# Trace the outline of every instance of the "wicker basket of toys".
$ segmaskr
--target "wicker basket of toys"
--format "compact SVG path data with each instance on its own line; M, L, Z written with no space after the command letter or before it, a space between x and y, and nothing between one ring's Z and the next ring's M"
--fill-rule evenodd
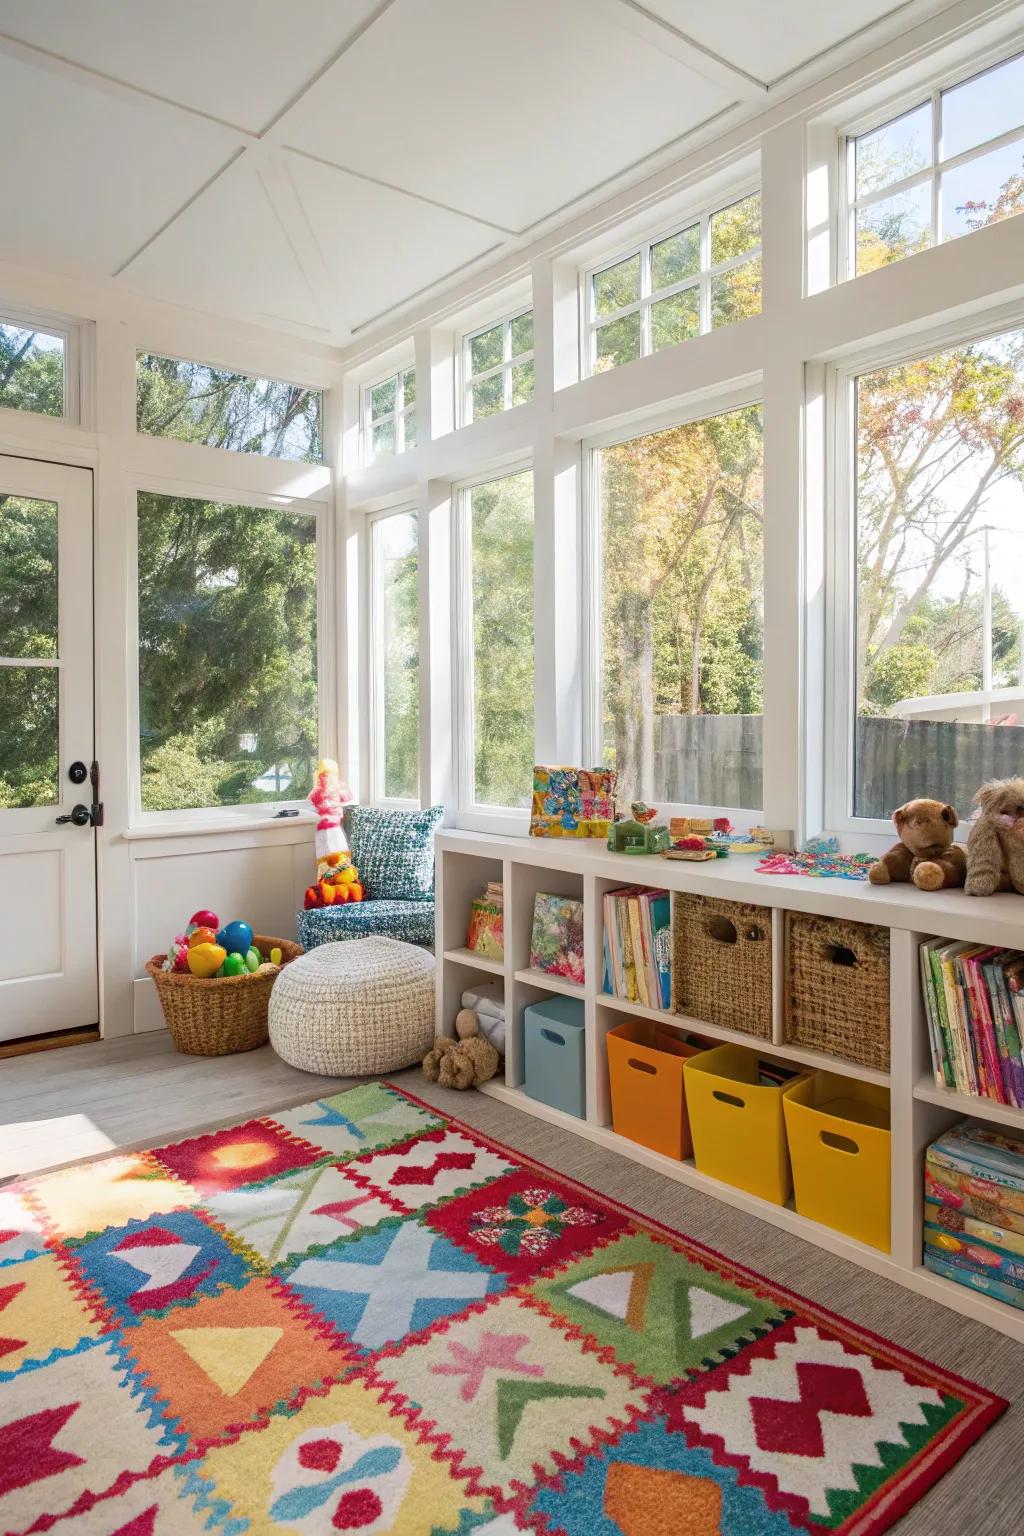
M195 918L214 914L196 913L186 935L174 943L169 954L152 956L145 969L154 982L170 1035L179 1053L214 1056L250 1051L268 1043L268 1000L279 969L303 953L301 944L252 932L245 923L232 923L219 932L207 925L196 924ZM236 954L242 961L241 969L229 963L227 974L218 974ZM281 959L274 964L269 957L278 950Z

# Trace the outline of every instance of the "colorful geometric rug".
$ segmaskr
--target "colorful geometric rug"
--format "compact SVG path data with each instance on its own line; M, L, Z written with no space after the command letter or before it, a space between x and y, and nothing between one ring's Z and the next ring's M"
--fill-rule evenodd
M372 1083L304 1106L145 1152L126 1154L0 1188L0 1532L71 1536L335 1536L340 1531L372 1536L792 1536L793 1531L863 1536L889 1528L1004 1410L1005 1402L473 1131L403 1092Z

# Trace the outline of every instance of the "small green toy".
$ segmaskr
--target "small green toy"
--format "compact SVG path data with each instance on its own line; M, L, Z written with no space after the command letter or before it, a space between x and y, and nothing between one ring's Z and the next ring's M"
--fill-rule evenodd
M658 854L669 847L669 832L667 826L646 824L636 820L624 820L613 824L610 830L607 845L610 851L626 854Z

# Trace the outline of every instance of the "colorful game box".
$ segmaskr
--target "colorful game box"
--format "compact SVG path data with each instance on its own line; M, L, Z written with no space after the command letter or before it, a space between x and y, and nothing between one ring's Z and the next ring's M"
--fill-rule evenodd
M569 766L552 766L536 765L534 771L530 835L541 837L606 838L615 818L616 771L603 768L587 769Z

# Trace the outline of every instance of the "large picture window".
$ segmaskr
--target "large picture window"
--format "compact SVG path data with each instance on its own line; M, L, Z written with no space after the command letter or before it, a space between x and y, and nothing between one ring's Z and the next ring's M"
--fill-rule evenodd
M399 512L377 518L370 525L370 575L371 789L374 800L419 801L419 618L417 516L411 512Z
M1024 53L924 99L888 122L847 140L849 219L848 272L857 276L1014 215L1024 209Z
M469 487L461 493L459 533L465 619L460 642L463 677L464 744L463 803L468 806L526 809L531 801L534 748L533 474L526 470Z
M587 274L585 284L587 319L587 368L596 374L761 311L761 193L757 191L696 217L683 227L644 245Z
M252 377L210 365L139 352L136 361L137 428L141 433L229 450L306 462L319 462L322 458L322 398L320 390L274 380Z
M316 580L316 518L306 514L140 491L137 515L141 804L143 811L165 811L304 799L311 788L318 754Z
M869 372L854 379L854 529L842 548L852 548L856 568L845 578L854 598L846 631L837 641L839 654L852 648L852 810L855 817L880 819L914 796L938 797L968 816L973 794L986 779L1020 773L1024 748L1024 330L1016 330Z
M618 770L620 798L699 806L762 809L763 556L761 411L753 405L617 443L596 451L596 574L600 616L597 643L598 718L590 751Z

